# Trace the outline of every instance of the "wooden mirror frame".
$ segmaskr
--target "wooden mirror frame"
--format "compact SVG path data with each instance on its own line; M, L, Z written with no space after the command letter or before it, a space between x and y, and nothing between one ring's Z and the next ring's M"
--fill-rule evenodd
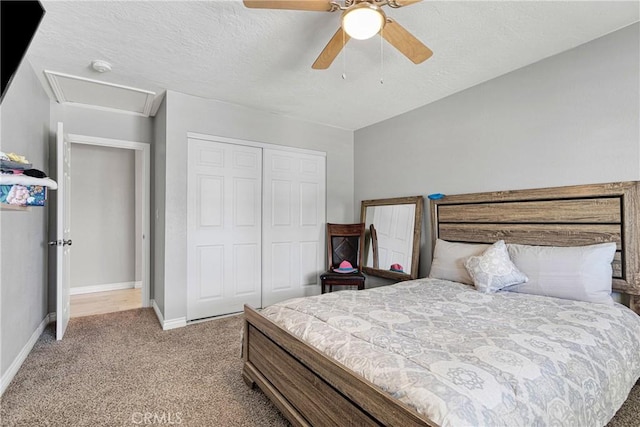
M381 277L400 281L416 279L418 276L419 262L420 242L424 200L422 196L413 196L411 197L406 197L382 199L363 200L361 203L361 222L366 224L366 211L367 207L410 204L415 205L415 211L411 265L411 269L410 273L401 273L388 270L378 269L366 266L366 262L367 255L365 254L364 259L363 272L368 275Z

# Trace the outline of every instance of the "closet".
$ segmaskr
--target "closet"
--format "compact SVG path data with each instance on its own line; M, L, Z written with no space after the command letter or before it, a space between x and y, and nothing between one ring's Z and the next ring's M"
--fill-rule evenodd
M290 298L319 293L319 275L324 266L326 185L325 180L325 153L215 137L204 139L189 137L188 143L187 222L187 321L242 311L244 304L262 307Z

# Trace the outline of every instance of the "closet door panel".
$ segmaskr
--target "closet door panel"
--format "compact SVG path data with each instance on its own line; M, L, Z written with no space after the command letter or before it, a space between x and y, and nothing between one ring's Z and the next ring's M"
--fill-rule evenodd
M309 242L300 242L300 272L299 283L305 287L317 285L318 281L318 274L319 268L317 263L320 257L323 252L320 250L318 241L313 241ZM320 260L321 264L322 260Z
M261 300L261 251L262 165L260 148L190 139L188 143L187 230L187 319L191 320L242 311L244 303L260 308Z
M196 200L197 212L197 218L196 223L200 227L218 227L222 226L223 210L223 197L224 177L214 177L199 175L197 177L197 187L196 194L200 197Z
M286 299L316 294L320 292L319 275L324 265L323 251L325 238L325 160L323 156L267 149L263 149L264 172L263 177L263 238L262 305L267 306Z
M260 266L258 254L260 253L260 248L255 244L238 244L234 246L234 272L235 284L233 292L233 296L242 297L246 295L255 295L256 291L256 283L260 283Z
M271 275L271 289L275 291L281 291L290 289L292 280L292 276L291 272L292 266L291 262L293 254L294 246L292 242L272 242L270 247L271 251L270 255L271 261L270 265L272 274Z
M198 289L198 299L217 298L221 298L223 294L223 278L224 254L224 245L213 245L209 246L201 245L196 248L196 281Z

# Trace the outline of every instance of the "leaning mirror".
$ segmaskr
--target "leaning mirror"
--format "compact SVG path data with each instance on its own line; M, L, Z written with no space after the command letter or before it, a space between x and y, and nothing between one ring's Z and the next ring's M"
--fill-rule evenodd
M361 222L365 223L366 231L364 272L370 275L400 280L408 280L417 278L423 205L423 196L418 196L410 197L370 200L362 200L361 213Z

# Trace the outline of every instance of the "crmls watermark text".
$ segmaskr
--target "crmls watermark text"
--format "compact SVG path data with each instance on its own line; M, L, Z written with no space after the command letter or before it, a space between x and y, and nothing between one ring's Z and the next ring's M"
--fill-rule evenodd
M131 417L132 423L138 425L178 425L182 423L182 412L134 412Z

